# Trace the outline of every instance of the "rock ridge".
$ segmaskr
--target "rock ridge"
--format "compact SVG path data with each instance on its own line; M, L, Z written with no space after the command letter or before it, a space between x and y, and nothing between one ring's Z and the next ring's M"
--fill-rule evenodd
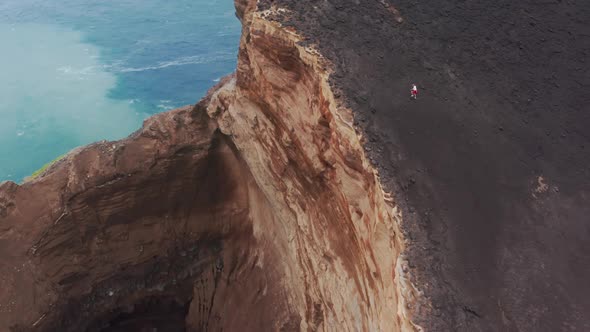
M329 84L330 64L311 48L304 46L298 33L269 19L281 11L259 10L255 1L236 1L236 12L244 24L237 73L223 79L199 104L160 114L147 119L140 130L122 141L96 143L73 151L34 180L19 185L9 182L0 184L0 331L123 331L153 328L172 331L259 330L367 331L420 330L412 321L410 309L419 291L407 280L407 263L403 259L404 241L399 227L402 216L392 197L383 191L378 175L364 153L361 136L354 128L352 111L340 105Z

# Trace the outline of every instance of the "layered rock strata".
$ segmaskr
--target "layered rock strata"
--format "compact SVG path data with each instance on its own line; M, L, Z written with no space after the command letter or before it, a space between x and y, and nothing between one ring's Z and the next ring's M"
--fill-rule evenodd
M419 325L430 331L590 331L590 283L590 240L590 168L589 135L590 75L588 63L590 51L590 1L520 2L516 1L396 0L351 1L347 0L259 0L259 7L277 12L272 19L296 31L333 65L329 83L353 111L355 121L366 140L364 145L369 158L378 168L382 185L393 194L404 216L402 230L407 241L406 256L414 282L424 294L423 303L414 317ZM418 101L410 100L409 91L412 82L419 86Z
M301 36L268 18L281 12L258 9L253 1L237 3L237 12L244 25L237 73L225 79L198 104L148 118L141 129L123 141L97 143L72 152L37 179L20 185L8 182L0 186L0 331L125 331L152 328L174 331L261 330L387 331L420 329L411 322L409 311L417 292L405 277L406 266L400 255L405 248L399 227L402 216L394 201L383 191L377 174L367 159L353 124L353 113L338 102L328 84L329 64L316 52L301 45Z

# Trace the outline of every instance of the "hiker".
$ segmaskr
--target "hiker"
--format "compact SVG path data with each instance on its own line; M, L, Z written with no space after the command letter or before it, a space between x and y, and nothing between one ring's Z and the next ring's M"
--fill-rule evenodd
M418 92L416 84L412 84L411 94L411 98L416 99L417 99L417 96Z

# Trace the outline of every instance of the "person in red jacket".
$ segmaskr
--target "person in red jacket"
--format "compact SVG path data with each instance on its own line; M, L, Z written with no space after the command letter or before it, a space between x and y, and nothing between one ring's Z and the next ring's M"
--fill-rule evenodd
M416 99L417 99L417 96L418 92L416 84L412 84L411 93L411 98Z

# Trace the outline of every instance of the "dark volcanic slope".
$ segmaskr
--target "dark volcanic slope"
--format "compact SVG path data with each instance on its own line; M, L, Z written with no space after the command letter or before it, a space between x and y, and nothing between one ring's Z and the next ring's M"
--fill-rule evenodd
M408 237L413 240L410 260L421 287L434 304L434 309L421 308L421 324L433 331L590 331L590 163L590 93L590 1L557 0L537 1L401 0L387 3L376 0L277 0L261 2L261 6L277 5L292 11L280 20L292 25L320 49L336 65L332 85L341 89L368 139L367 144L387 186L402 200ZM417 101L409 101L409 85L417 82L422 91ZM398 10L404 22L396 22L393 7Z

